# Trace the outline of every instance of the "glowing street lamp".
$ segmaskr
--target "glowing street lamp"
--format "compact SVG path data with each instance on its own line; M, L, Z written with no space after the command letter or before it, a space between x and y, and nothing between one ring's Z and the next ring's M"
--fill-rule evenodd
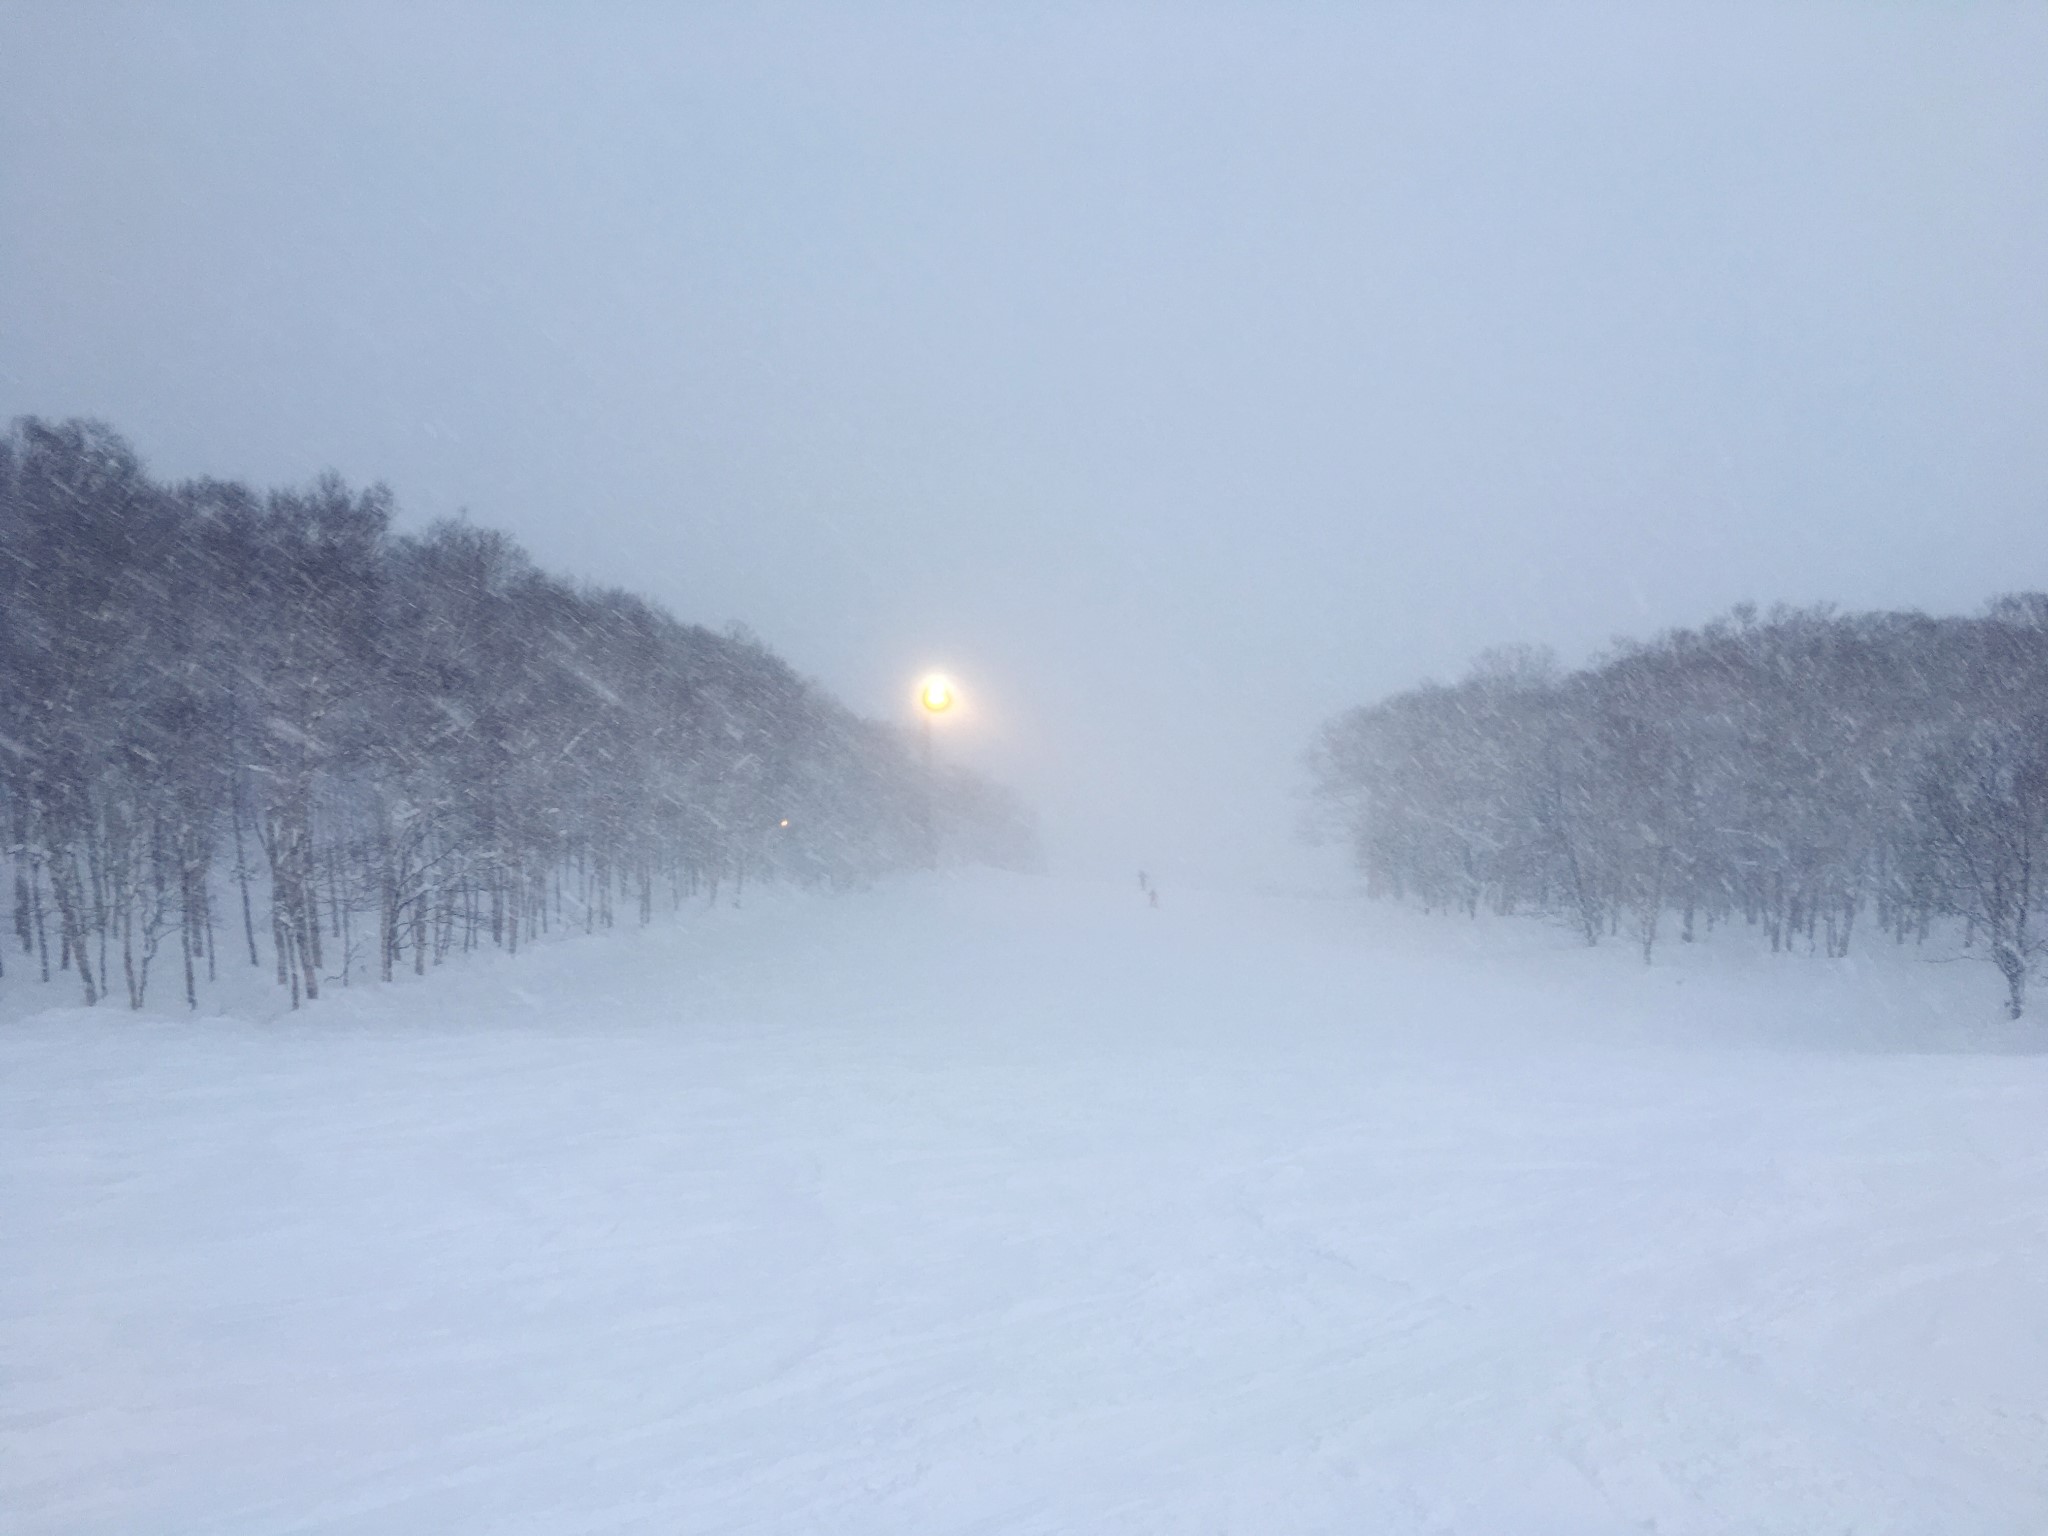
M952 708L956 700L956 693L951 681L938 673L926 677L919 686L917 697L923 711L922 758L924 789L922 811L925 866L929 869L937 868L937 840L935 812L934 720Z

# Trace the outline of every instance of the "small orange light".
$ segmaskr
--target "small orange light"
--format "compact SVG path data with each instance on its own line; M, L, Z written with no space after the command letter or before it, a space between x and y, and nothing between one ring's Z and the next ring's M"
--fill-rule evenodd
M951 708L954 702L954 695L951 683L942 676L934 676L924 680L919 693L919 701L925 710L934 714L942 713Z

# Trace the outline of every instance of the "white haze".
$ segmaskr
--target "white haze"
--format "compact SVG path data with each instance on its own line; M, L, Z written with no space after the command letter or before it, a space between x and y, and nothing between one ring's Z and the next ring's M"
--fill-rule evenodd
M411 527L460 510L514 533L545 567L646 592L690 620L745 623L858 709L901 714L918 669L946 665L969 692L947 747L1017 785L1041 807L1054 857L1070 865L1265 878L1287 868L1296 754L1323 716L1519 639L1581 657L1611 636L1694 622L1745 598L1974 610L1990 594L2048 580L2048 9L2027 6L1170 8L900 9L416 6L118 8L49 3L0 9L0 414L98 415L131 437L156 472L299 482L328 467L396 489Z

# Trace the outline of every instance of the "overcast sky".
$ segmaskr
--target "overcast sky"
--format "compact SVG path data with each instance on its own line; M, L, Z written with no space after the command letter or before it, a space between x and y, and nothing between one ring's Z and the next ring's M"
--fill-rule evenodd
M1581 660L1610 637L1699 622L1742 599L1975 610L1993 592L2048 585L2048 6L1113 6L103 5L0 0L0 416L93 414L128 434L156 471L297 483L327 468L394 487L408 528L466 508L560 572L633 588L712 626L740 620L858 709L904 716L920 668L953 670L970 700L946 746L1028 792L1062 861L1192 876L1285 870L1298 754L1322 717L1524 640Z

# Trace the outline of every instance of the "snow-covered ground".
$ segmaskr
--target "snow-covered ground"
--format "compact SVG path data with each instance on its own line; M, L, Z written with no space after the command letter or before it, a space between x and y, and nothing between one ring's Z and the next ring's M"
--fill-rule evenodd
M2048 1055L2048 1020L2003 1026L1991 971L1876 952L1849 965L1668 948L1655 968L1534 923L1460 923L1343 902L1183 896L1151 912L1131 890L963 876L844 900L784 898L337 998L266 1022L56 1010L0 1027L0 1529L30 1533L1004 1532L2021 1533L2048 1530Z

